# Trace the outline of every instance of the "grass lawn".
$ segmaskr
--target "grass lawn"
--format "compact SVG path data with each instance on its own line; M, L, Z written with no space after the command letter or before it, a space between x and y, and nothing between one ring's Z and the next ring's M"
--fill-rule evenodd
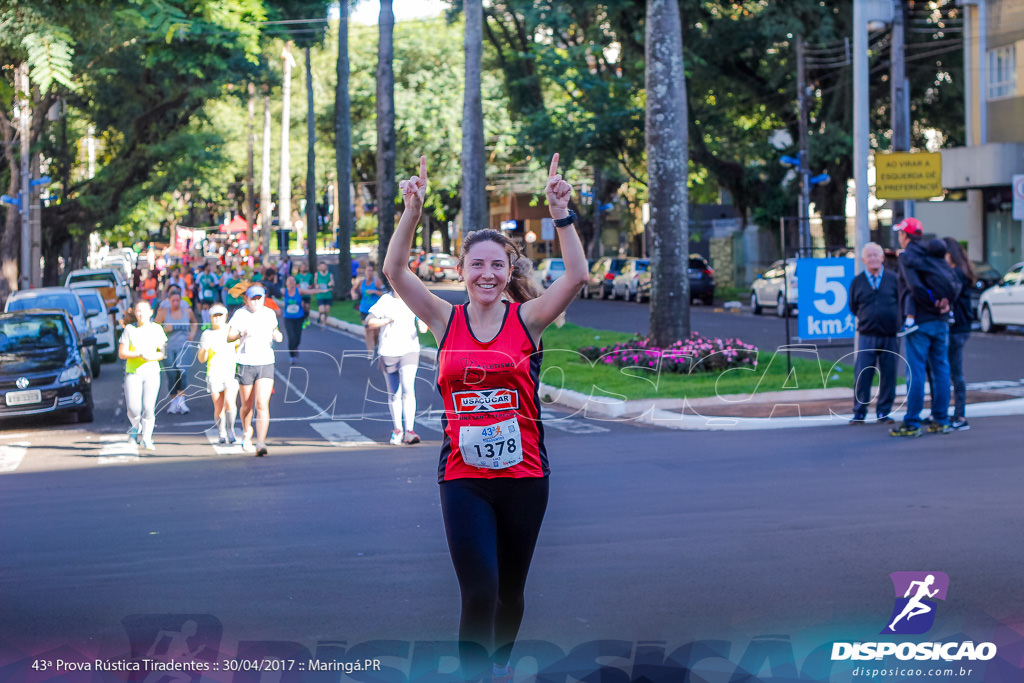
M541 379L547 384L591 395L604 395L628 400L646 398L701 398L734 394L750 394L793 389L853 388L853 366L838 365L830 361L793 357L791 371L787 369L786 355L759 351L757 368L743 367L715 373L695 372L691 374L659 373L656 369L636 367L624 368L599 363L595 365L578 353L577 349L587 346L605 346L632 339L632 335L565 324L563 328L550 328L544 335L544 360Z
M544 334L544 359L540 380L555 387L562 387L588 395L617 397L628 400L647 398L703 398L721 395L760 393L793 389L852 388L854 379L853 366L793 356L790 372L785 354L759 351L757 368L743 367L716 373L696 372L691 374L661 373L649 368L619 368L611 365L593 364L578 353L578 349L588 346L607 346L632 339L634 335L567 324L560 328L552 326ZM336 301L332 306L331 315L344 321L360 325L360 318L351 301ZM432 334L420 334L421 346L434 348L436 344Z

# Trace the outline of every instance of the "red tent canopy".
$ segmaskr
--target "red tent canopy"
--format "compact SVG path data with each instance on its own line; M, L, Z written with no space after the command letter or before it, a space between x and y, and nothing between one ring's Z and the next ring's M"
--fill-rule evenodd
M242 215L238 215L229 222L228 224L223 224L219 227L219 231L225 233L231 233L246 232L248 229L248 224Z

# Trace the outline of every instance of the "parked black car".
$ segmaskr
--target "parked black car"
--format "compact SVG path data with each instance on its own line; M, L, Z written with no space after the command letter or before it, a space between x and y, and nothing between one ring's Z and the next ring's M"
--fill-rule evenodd
M688 270L691 299L698 299L705 305L713 305L715 286L714 273L708 262L703 256L694 253L689 255ZM654 275L653 263L645 272L639 274L636 295L636 300L641 302L650 300L651 280Z
M689 255L688 269L691 299L698 299L705 305L709 306L713 304L716 283L714 279L714 272L709 263L703 256L694 253Z
M79 422L93 422L92 374L86 348L96 344L96 337L81 338L68 314L62 310L30 309L0 315L0 419L5 421L11 418L51 412L74 413Z

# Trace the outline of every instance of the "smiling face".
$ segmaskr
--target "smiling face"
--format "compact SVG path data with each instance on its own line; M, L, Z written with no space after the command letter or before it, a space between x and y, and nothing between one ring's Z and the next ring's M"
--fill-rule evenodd
M464 279L471 302L490 303L499 300L511 276L510 257L503 246L491 240L481 240L470 246L458 268L459 274Z

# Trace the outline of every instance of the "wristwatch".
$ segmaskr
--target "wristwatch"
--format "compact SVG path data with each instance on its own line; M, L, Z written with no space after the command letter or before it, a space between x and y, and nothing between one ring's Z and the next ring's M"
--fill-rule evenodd
M558 228L565 227L572 225L577 222L578 216L573 210L569 210L568 215L564 218L558 219L554 219L553 222L554 227Z

